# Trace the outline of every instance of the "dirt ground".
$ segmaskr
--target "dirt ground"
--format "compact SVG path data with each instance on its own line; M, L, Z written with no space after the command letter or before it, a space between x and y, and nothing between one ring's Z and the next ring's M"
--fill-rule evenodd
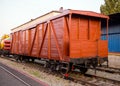
M120 68L120 54L116 54L116 55L113 54L109 54L108 58L109 64L110 67L119 68Z

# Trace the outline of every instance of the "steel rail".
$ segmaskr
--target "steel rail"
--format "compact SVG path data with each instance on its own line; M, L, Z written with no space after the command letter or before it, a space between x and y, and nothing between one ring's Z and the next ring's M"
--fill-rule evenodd
M102 79L115 82L118 83L120 83L120 81L108 78L95 75L87 74L83 74L86 76L87 76L91 77L89 76Z
M110 73L113 73L120 74L120 69L118 68L105 67L97 67L96 70L98 71L102 71Z
M81 82L85 84L87 84L93 86L99 86L99 85L92 83L94 82L90 82L86 80L84 80L79 78L79 80L77 77L77 79L74 77L68 77L68 79L73 79L75 81Z

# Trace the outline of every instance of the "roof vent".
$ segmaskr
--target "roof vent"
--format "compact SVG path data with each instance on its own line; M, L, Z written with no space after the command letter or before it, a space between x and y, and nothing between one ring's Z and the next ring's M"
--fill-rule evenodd
M63 12L63 7L60 7L59 11L62 12Z

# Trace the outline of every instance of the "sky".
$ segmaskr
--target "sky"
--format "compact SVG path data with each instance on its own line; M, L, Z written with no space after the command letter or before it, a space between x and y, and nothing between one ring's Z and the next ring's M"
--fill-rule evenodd
M4 34L10 34L10 31L11 29L16 27L28 21L30 21L30 20L40 16L53 10L59 10L60 7L64 7L62 8L66 9L83 10L92 11L100 13L100 7L103 3L104 5L104 0L0 0L0 37Z

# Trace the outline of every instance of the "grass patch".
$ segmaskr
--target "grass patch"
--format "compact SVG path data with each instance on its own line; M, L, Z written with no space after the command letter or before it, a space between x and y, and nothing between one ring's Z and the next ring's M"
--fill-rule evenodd
M39 78L44 79L45 77L43 75L42 77L39 71L30 71L31 74Z

